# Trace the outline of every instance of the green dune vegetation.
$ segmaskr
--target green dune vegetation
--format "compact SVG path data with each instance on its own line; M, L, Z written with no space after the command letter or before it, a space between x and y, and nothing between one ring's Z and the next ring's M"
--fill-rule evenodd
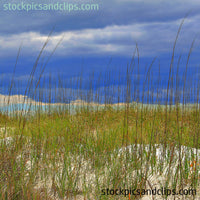
M1 101L3 107L7 106L7 110L2 110L0 114L0 199L18 200L67 199L85 200L90 199L147 199L200 199L200 131L199 82L194 79L188 93L187 76L178 76L178 66L173 66L175 46L182 24L181 24L175 41L173 49L168 81L162 88L166 92L161 94L155 87L153 94L149 88L154 88L152 80L156 77L151 76L152 62L146 72L146 78L142 98L138 98L139 92L137 88L131 94L132 85L130 79L134 72L131 64L127 66L127 82L124 92L118 92L125 96L125 101L114 104L111 99L105 97L105 101L101 104L97 97L101 96L96 89L93 100L88 98L93 91L92 89L79 100L65 104L61 102L56 104L58 109L53 109L48 100L52 98L47 96L47 102L42 102L35 97L39 96L37 92L40 84L45 66L41 68L41 74L34 87L33 78L39 60L48 40L44 45L35 63L24 95L17 100L18 96L12 97L13 83L11 83L8 96L0 96L5 100ZM10 110L9 106L14 107L19 104L27 105L18 112ZM185 101L188 95L195 97L196 101L192 105ZM188 61L184 69L187 75L188 64L192 48L188 54ZM159 103L160 94L166 100L164 104ZM155 189L165 191L154 194ZM140 58L138 54L132 61ZM139 80L139 76L136 72L136 80ZM137 61L134 65L137 72ZM35 105L39 105L33 113ZM65 95L60 91L59 96ZM80 76L75 82L81 80ZM72 107L76 112L71 112ZM155 101L158 104L150 104ZM180 79L182 83L181 89L180 86ZM104 90L109 90L107 86ZM75 98L78 94L73 94ZM153 97L158 100L153 101ZM46 110L42 108L46 106Z

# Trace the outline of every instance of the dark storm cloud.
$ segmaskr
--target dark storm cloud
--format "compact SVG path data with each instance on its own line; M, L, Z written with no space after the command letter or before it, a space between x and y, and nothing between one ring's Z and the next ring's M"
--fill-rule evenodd
M23 32L34 31L46 34L50 31L55 24L56 28L56 31L59 32L74 30L103 28L107 26L116 25L120 26L123 25L127 25L135 23L164 22L168 22L183 18L187 11L191 11L190 17L198 15L200 7L200 2L196 0L177 0L173 1L155 0L151 1L131 0L114 0L104 1L100 0L74 1L66 1L62 0L58 1L48 0L41 0L40 3L62 2L75 3L80 3L81 2L93 4L99 4L99 11L75 11L70 13L62 11L28 11L30 12L22 11L3 11L3 4L10 2L15 3L20 3L20 0L10 1L4 1L6 0L0 2L0 15L1 19L0 24L1 28L0 30L0 34L8 34L19 33ZM38 2L29 0L25 2L27 3Z

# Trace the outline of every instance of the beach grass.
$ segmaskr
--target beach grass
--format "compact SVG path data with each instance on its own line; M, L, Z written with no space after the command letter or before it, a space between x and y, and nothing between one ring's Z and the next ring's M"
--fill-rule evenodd
M164 188L178 191L183 190L188 193L187 199L200 199L200 134L199 81L192 78L188 80L187 74L189 59L192 52L193 42L189 51L184 76L179 74L180 62L174 68L174 51L184 19L179 28L176 39L174 44L169 74L166 84L162 84L160 74L155 78L151 72L155 61L154 59L147 69L145 78L142 83L142 92L137 88L141 83L139 69L139 51L137 46L131 62L127 66L127 71L125 79L126 83L125 87L118 87L114 89L110 79L111 72L106 72L105 76L100 75L96 82L91 74L90 87L86 93L83 89L82 76L70 81L71 87L75 84L79 86L79 90L70 90L70 98L77 100L72 103L66 97L64 86L65 82L59 76L57 85L52 86L49 79L49 95L41 93L42 76L47 63L41 66L39 79L34 82L33 78L38 67L38 63L52 33L50 33L34 65L25 91L20 100L20 105L27 105L19 111L17 106L13 109L18 102L13 100L12 91L14 85L14 75L9 88L8 96L3 99L7 109L0 112L0 199L4 200L55 199L143 199L146 194L142 193L135 195L130 195L126 192L121 195L112 195L113 191L119 188L141 190L150 190ZM149 194L148 197L152 199L167 199L182 198L181 194L153 196ZM105 82L104 91L95 87L97 82ZM52 108L52 99L61 99ZM188 96L193 99L193 104L188 104ZM159 87L154 87L155 79ZM165 100L164 104L160 104L161 100ZM19 49L16 64L20 53ZM112 97L113 92L118 94ZM166 92L160 94L160 90ZM50 57L58 46L56 46ZM132 77L136 77L133 82ZM53 93L53 88L57 88ZM192 188L192 193L188 191Z

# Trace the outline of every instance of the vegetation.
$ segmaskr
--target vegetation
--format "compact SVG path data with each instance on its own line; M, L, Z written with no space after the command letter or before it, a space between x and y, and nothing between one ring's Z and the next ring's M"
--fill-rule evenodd
M42 76L47 63L41 66L39 79L34 83L33 77L38 66L38 62L51 36L51 32L40 53L34 65L24 94L39 102L31 101L26 109L22 106L21 112L16 112L9 107L16 105L11 103L11 92L15 84L12 79L9 91L9 98L6 102L7 110L0 113L0 190L0 199L19 200L42 199L127 199L124 195L103 195L103 190L108 188L113 189L121 188L144 189L150 189L163 187L178 190L190 187L197 190L197 194L191 195L187 198L196 199L200 198L198 191L200 191L200 167L199 163L200 153L200 132L199 81L192 80L193 87L188 91L187 82L192 83L187 78L187 72L190 55L192 51L193 43L189 52L184 75L179 76L179 69L180 59L175 69L174 64L174 54L176 43L183 23L182 21L174 45L167 84L161 84L160 75L157 76L157 84L158 88L154 88L154 80L151 70L155 60L149 65L142 87L142 92L136 87L141 84L139 73L139 53L137 45L135 54L127 67L126 82L126 87L117 88L118 104L113 104L114 101L109 93L114 90L109 82L110 72L106 72L106 76L100 75L98 81L106 83L103 97L101 89L96 89L92 74L90 88L87 92L83 92L82 77L70 81L72 85L77 84L80 90L75 93L71 92L71 96L80 98L86 102L80 101L74 108L72 103L66 104L64 90L57 89L53 95L51 81L49 79L49 94L46 98L46 104L41 103L44 97L40 89L42 85ZM59 88L64 88L65 82L59 77L58 82L54 87ZM60 100L61 104L57 104L52 108L52 96ZM188 95L193 94L194 104L187 104ZM141 199L142 195L130 195L129 199ZM165 104L161 106L160 99L165 99ZM27 105L25 97L22 105ZM167 92L160 94L161 89ZM162 195L163 198L167 199L167 195ZM53 55L56 47L49 58ZM120 98L124 100L121 104ZM101 104L103 98L105 102Z

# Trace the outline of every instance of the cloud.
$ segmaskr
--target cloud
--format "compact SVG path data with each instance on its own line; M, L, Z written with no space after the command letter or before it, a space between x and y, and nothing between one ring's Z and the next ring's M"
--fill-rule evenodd
M61 38L64 36L63 40L56 52L56 56L79 56L110 55L131 56L134 50L136 42L139 44L140 56L158 56L162 54L171 52L173 45L181 20L177 20L172 22L166 22L136 23L128 25L113 25L102 28L65 31L58 33L54 33L51 38L48 44L45 53L50 54ZM38 32L23 32L23 33L8 35L0 35L0 47L1 55L4 56L14 54L15 57L17 50L23 41L23 46L22 51L24 55L32 55L38 53L49 35ZM199 31L197 28L200 24L200 16L196 16L185 20L178 44L178 48L183 52L187 52L192 41L192 40ZM200 40L197 37L197 42Z
M141 23L164 22L172 22L177 20L183 18L188 11L192 11L191 12L189 17L193 17L199 15L200 3L198 0L176 0L172 1L156 0L141 1L139 0L111 0L102 2L102 0L85 0L84 3L90 3L99 4L99 11L90 11L86 12L80 11L76 12L50 11L32 11L28 12L16 11L3 11L3 5L8 1L4 0L0 2L0 7L1 11L0 15L1 19L0 24L1 28L0 33L1 35L17 33L17 34L25 32L40 32L44 34L48 33L55 24L56 26L56 31L59 32L74 30L93 29L104 28L108 26L115 25L119 26L126 25ZM80 4L84 2L81 0L73 0L69 1L61 0L57 2L78 3ZM54 0L49 1L45 0L40 0L40 3L55 3ZM26 3L37 3L37 1L27 0ZM20 3L20 0L16 0L8 2Z

